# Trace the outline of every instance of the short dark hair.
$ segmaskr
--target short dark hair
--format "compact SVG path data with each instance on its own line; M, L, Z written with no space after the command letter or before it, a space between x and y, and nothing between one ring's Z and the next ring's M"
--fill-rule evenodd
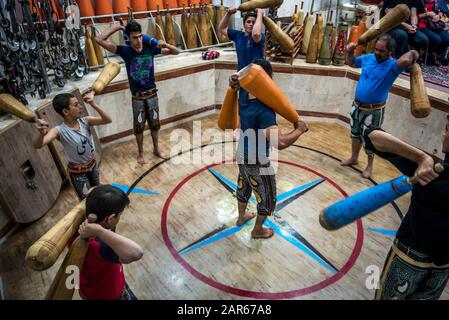
M100 223L108 216L112 214L117 215L121 213L128 206L130 201L126 193L119 189L107 184L108 185L100 185L96 187L90 191L86 198L86 217L90 214L95 214L97 217L96 223Z
M262 67L267 74L271 77L272 77L272 67L270 62L266 60L262 59L257 59L252 62L252 63L256 64Z
M129 22L128 22L126 26L125 27L125 34L128 36L130 36L131 32L136 32L140 33L142 32L142 28L140 24L137 21L133 20Z
M63 93L55 96L52 101L53 107L56 112L64 118L63 109L67 109L68 110L70 106L70 99L75 97L76 96L70 93Z
M377 37L376 42L378 41L382 41L386 42L388 51L390 52L394 52L395 51L396 43L395 39L390 35L386 33L383 33Z
M249 17L253 17L257 19L257 15L254 11L250 11L244 16L243 21L244 24L246 21Z

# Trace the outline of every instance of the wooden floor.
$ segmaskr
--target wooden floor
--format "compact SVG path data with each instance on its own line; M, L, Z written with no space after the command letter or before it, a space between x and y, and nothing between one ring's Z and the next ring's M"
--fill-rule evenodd
M234 146L232 142L220 143L224 138L203 141L204 147L185 152L155 167L159 160L150 156L150 164L141 167L135 162L136 146L134 140L105 146L101 168L101 182L129 186L145 173L135 188L154 192L158 194L130 193L131 204L122 217L116 231L139 243L144 249L144 257L139 261L125 266L127 282L138 298L143 299L354 299L373 299L374 289L366 287L372 269L381 271L393 237L390 233L398 228L401 214L408 208L409 195L397 200L397 208L388 205L358 222L334 232L329 232L319 227L318 218L320 210L343 197L373 185L372 181L361 178L360 171L366 163L366 156L362 153L360 165L355 168L340 167L339 160L348 157L350 153L349 130L342 125L323 122L309 122L310 131L298 140L294 146L279 152L277 166L277 190L279 210L267 222L277 230L275 236L268 240L251 240L250 235L253 222L241 228L234 227L237 214L236 200L232 192L237 174L237 165L230 163L179 163L180 160L193 159ZM54 266L43 272L32 271L24 265L24 257L29 246L76 204L75 194L70 188L66 188L50 211L39 221L22 227L0 247L0 271L6 299L42 299L62 260L62 255ZM399 172L385 161L376 158L373 181L382 182L398 176ZM161 131L160 141L167 152L177 143L176 139L169 140L174 128ZM202 130L216 127L216 114L201 119ZM145 145L149 155L151 150L151 137L145 136ZM178 127L192 132L192 122ZM285 121L279 120L284 130L290 129ZM442 299L449 299L449 290L445 289ZM283 197L294 198L294 201L284 201ZM255 209L254 203L250 203L250 209Z

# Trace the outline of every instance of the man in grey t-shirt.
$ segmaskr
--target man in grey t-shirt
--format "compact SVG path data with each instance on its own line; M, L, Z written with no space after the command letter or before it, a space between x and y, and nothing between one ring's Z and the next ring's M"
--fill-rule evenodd
M92 91L83 95L84 101L90 104L92 108L98 112L99 116L90 116L82 117L82 111L78 100L73 94L65 93L56 95L53 100L53 106L56 112L63 117L63 121L60 125L48 130L48 123L40 118L36 122L36 126L40 133L39 137L35 140L35 148L41 148L57 138L61 142L67 155L69 161L67 170L69 174L70 180L80 200L85 198L90 188L99 184L99 170L94 155L95 148L92 135L91 126L106 124L112 122L111 117L98 105L94 99L94 92Z

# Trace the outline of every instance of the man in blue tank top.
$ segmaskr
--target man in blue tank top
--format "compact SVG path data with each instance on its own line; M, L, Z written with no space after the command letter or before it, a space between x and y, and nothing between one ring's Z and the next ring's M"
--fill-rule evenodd
M350 114L351 118L352 153L350 158L341 162L342 167L358 163L359 154L362 147L362 138L365 130L375 127L380 128L383 122L385 106L389 91L397 77L417 60L419 56L417 51L412 50L404 54L398 59L392 58L395 48L395 41L389 34L382 34L377 38L374 53L364 55L354 58L354 50L357 44L351 43L347 45L346 63L353 67L362 68L362 72L356 88L355 97ZM368 159L368 164L362 173L363 178L371 178L374 157L374 154L368 150L365 149Z

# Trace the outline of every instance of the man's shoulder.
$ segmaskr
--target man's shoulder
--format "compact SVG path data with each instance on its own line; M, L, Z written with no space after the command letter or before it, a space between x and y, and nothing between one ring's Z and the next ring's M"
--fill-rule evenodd
M367 53L369 54L365 54L357 57L354 59L360 62L363 62L365 65L363 66L366 66L367 62L369 64L376 62L376 61L375 57L373 53Z
M229 28L228 31L228 35L230 35L235 38L239 37L239 38L244 36L245 35L243 31L235 29Z

